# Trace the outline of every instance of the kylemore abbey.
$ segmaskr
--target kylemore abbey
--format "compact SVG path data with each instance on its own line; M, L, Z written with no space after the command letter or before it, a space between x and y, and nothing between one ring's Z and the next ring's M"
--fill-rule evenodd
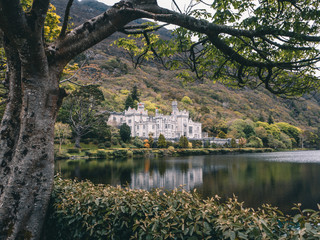
M171 115L166 115L160 114L158 110L156 110L155 116L149 116L148 111L144 109L144 103L140 102L137 109L133 108L129 108L123 112L111 112L109 117L108 124L113 126L117 126L121 125L125 123L131 128L131 136L136 137L147 137L151 132L155 138L158 138L160 134L164 135L166 139L178 139L182 136L186 136L188 139L192 140L203 139L204 135L202 132L202 126L200 122L196 122L192 121L189 117L189 112L185 110L180 111L178 108L177 101L172 101L172 111Z

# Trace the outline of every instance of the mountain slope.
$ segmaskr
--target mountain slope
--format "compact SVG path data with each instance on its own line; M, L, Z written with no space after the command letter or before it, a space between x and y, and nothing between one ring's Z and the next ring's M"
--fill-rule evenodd
M178 100L179 108L185 108L190 111L192 118L203 123L205 130L215 133L217 128L226 125L231 121L238 118L255 120L267 119L271 114L276 122L283 121L305 129L314 129L320 126L320 97L316 96L305 99L293 100L283 99L273 95L262 88L254 90L246 88L235 90L219 84L214 84L210 81L206 81L202 84L189 83L185 85L181 80L176 78L177 71L166 71L155 67L151 64L142 66L138 69L134 69L128 57L125 53L114 46L110 46L111 43L124 34L116 33L111 37L100 43L93 49L87 65L77 74L78 82L85 83L97 83L102 86L106 98L105 107L107 110L118 111L124 110L124 103L128 93L134 85L137 85L141 94L140 100L145 102L148 110L152 112L157 106L163 113L169 113L171 110L171 101L175 99ZM75 26L94 16L103 12L108 6L95 1L86 1L78 2L76 1L71 11L71 16ZM57 8L58 14L63 15L65 2L61 0L55 0L52 2ZM164 29L158 33L165 38L170 37L170 32ZM192 99L192 105L181 101L185 95ZM77 61L81 64L80 57Z

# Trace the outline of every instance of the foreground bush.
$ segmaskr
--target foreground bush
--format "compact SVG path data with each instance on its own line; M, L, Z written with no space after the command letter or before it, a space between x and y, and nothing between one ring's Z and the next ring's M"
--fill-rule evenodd
M45 227L48 234L53 239L320 239L320 220L319 211L308 210L300 211L299 206L295 206L299 214L293 217L285 216L275 208L266 205L256 211L252 209L244 208L243 203L239 203L236 198L230 199L224 203L220 202L218 197L202 200L194 193L188 193L182 189L169 192L161 190L147 191L101 185L95 185L90 182L79 182L68 180L56 179L50 210L50 215Z

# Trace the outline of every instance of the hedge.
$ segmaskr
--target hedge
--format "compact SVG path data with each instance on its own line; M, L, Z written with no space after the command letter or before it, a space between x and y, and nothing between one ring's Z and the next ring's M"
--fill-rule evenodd
M217 196L206 200L201 199L195 192L190 193L182 189L176 189L172 191L167 191L156 189L151 192L111 186L107 185L95 185L89 181L81 182L56 178L55 186L51 201L49 218L45 226L45 231L51 239L173 239L285 239L320 239L320 220L319 211L309 210L301 210L299 205L294 206L298 213L294 216L286 216L274 207L265 204L257 210L246 208L234 197L223 203Z

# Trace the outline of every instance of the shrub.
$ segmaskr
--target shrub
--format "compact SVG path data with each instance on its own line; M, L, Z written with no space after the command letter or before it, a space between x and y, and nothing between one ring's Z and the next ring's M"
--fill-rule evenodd
M123 148L127 148L127 144L125 143L121 143L121 147Z
M168 149L170 152L174 152L175 148L173 146L169 146Z
M99 146L97 147L102 149L106 146L105 145L104 143L100 143L96 146Z
M70 148L72 149L67 149L67 152L71 154L76 154L74 153L79 154L80 153L80 149L78 148Z
M246 208L234 197L225 202L221 202L218 197L203 200L194 193L189 193L182 189L167 191L156 189L151 192L140 190L102 185L95 185L88 181L84 182L56 179L49 210L49 219L46 223L45 230L48 234L49 239L69 240L74 239L192 239L319 239L319 224L320 220L319 211L309 210L301 210L299 205L294 206L298 213L295 217L284 216L278 209L265 204L257 210Z
M144 146L144 142L140 139L137 137L135 137L133 141L133 145L134 145L138 148L143 148Z
M105 159L107 156L106 150L105 152L103 149L100 149L98 150L97 151L96 156L98 157L96 158Z
M106 148L110 148L111 146L111 142L110 141L106 141L104 144L104 145Z
M111 141L112 145L117 145L119 142L118 138L116 137L111 137Z
M237 143L235 138L232 138L230 144L232 148L236 148L237 147Z

